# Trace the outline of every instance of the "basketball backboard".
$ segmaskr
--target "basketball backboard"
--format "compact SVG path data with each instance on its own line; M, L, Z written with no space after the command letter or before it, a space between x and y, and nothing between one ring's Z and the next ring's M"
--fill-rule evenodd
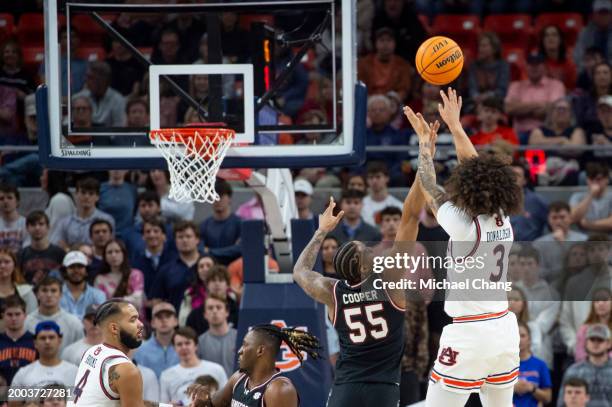
M40 161L45 167L60 169L133 169L162 168L166 165L158 150L147 140L150 129L186 126L190 122L224 122L236 131L237 137L224 162L223 167L280 168L354 165L364 159L365 143L366 91L356 80L356 0L309 0L256 2L238 1L227 3L183 1L178 4L132 2L95 4L86 2L49 0L45 2L45 84L37 92ZM98 63L104 54L113 61L126 52L142 67L142 76L131 95L122 95L123 103L139 98L146 101L148 117L135 122L122 106L122 117L95 121L97 108L93 106L92 120L81 120L83 99L91 100L106 69ZM173 31L181 42L173 58L167 59L166 39L173 37ZM129 75L127 67L114 63L112 77ZM74 79L85 70L84 93ZM106 92L99 97L103 106Z

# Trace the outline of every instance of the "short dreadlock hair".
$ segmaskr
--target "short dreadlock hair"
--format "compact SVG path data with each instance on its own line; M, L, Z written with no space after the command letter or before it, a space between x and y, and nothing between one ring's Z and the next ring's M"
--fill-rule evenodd
M507 216L520 213L523 206L523 196L521 188L517 185L515 175L511 167L494 155L488 154L466 159L454 170L445 184L445 189L448 199L457 207L472 217L480 215L492 215Z
M306 352L312 358L317 360L320 356L317 350L321 349L318 338L308 332L289 327L287 328L281 328L275 325L269 324L261 324L253 327L252 331L259 334L263 334L270 345L278 354L282 342L286 343L294 354L298 357L301 365L303 358L302 352Z
M361 280L361 257L359 252L357 243L354 241L349 241L342 245L336 252L333 258L332 263L338 276L350 283L352 285L359 283Z
M97 310L93 321L94 325L99 325L103 322L110 317L120 313L123 306L131 303L120 298L113 298L108 300L99 306Z

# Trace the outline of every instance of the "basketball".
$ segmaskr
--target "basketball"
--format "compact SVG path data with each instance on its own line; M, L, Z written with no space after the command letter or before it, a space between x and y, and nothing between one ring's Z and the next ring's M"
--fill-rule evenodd
M447 37L441 36L435 36L423 42L420 46L416 54L415 65L420 76L429 83L436 85L445 85L455 80L461 72L464 60L462 51L456 42Z

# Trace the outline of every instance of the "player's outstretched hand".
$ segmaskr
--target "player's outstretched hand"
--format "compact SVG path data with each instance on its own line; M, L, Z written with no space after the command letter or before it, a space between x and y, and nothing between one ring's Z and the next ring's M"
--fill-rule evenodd
M431 142L431 151L432 157L435 153L435 143L437 139L437 132L441 124L437 121L434 123L427 123L421 113L415 113L409 106L404 106L403 111L418 137L420 143L423 142Z
M319 230L320 230L326 233L330 232L335 229L335 228L344 215L344 211L340 211L335 217L333 213L336 204L333 197L330 197L330 202L328 206L324 212L319 216Z
M187 388L187 394L192 401L189 407L206 407L210 406L210 390L208 386L206 386L194 383Z
M462 100L461 96L457 97L457 92L453 88L449 87L446 94L442 89L440 93L443 103L438 105L438 109L441 117L450 129L456 126L461 126L460 120L460 116L462 104Z

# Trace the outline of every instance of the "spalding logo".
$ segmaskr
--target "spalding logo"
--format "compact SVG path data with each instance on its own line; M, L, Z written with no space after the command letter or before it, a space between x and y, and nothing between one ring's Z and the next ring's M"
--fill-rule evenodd
M287 344L283 342L281 345L281 355L280 359L276 363L276 368L283 372L289 372L298 369L300 366L300 362L298 358L291 350ZM284 320L274 320L270 323L277 326L280 328L285 328L288 326ZM307 327L294 327L297 329L305 331L309 331ZM304 362L307 358L307 354L304 352L302 352Z

